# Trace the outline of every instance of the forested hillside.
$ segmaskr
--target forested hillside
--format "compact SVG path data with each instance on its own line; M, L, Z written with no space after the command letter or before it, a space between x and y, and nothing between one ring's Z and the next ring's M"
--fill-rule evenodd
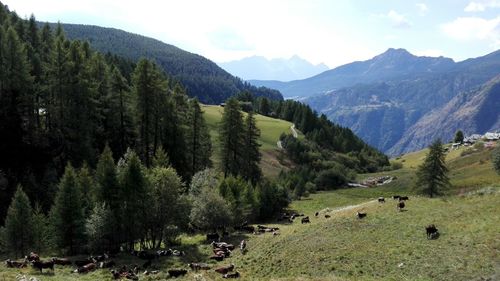
M62 24L69 39L76 39L90 42L93 48L103 53L111 53L136 62L143 57L155 61L164 72L184 85L189 96L198 98L202 103L215 104L223 102L229 97L246 90L257 96L264 96L273 99L283 99L278 91L262 87L255 87L228 73L211 61L199 55L188 52L155 39L115 29L88 25Z
M246 221L262 221L273 217L289 204L291 200L318 189L341 188L359 172L376 171L388 166L387 157L362 141L349 130L336 125L314 112L306 105L294 101L272 100L246 90L227 100L223 111L215 145L211 141L211 133L197 99L189 98L183 85L150 60L144 59L132 63L113 54L102 55L87 42L68 39L61 24L52 30L48 23L40 29L33 15L29 20L23 20L2 5L0 9L0 142L0 251L23 256L31 251L61 253L65 255L126 249L132 250L137 243L142 248L157 248L163 243L171 243L181 233L189 231L210 231L240 225ZM306 135L302 140L282 134L283 150L282 160L291 159L294 168L272 179L265 178L259 165L262 155L254 112L291 121ZM211 160L214 152L220 161L215 167Z

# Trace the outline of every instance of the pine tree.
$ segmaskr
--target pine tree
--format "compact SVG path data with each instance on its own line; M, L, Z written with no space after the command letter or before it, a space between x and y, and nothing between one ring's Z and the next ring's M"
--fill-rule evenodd
M243 152L243 156L242 159L243 163L241 173L245 180L250 181L254 184L260 180L262 174L261 170L259 166L261 155L259 149L260 145L258 141L260 135L260 131L257 127L253 112L250 111L247 115L244 126L244 143L242 148Z
M79 190L82 195L82 206L84 213L85 219L89 216L94 204L95 193L94 186L94 181L90 169L86 163L82 167L78 172L78 176L77 181Z
M210 158L212 149L211 144L209 131L204 119L202 111L196 98L190 100L189 107L189 112L187 117L188 121L188 130L186 135L187 145L187 151L190 173L191 178L195 173L211 166L211 162Z
M242 116L238 102L235 98L229 98L225 105L220 126L219 141L221 149L220 154L221 162L221 169L224 173L224 177L227 177L231 175L236 176L240 174L242 167L242 156L243 158L242 150L244 143L244 126Z
M48 220L46 216L42 211L41 207L39 205L35 205L33 216L32 224L33 230L33 249L38 253L42 253L49 245Z
M9 250L14 253L16 257L21 256L27 252L33 241L33 218L32 216L33 212L28 197L23 191L21 186L18 186L8 210L5 222L5 232L6 245Z
M156 151L152 162L152 166L155 167L161 167L166 168L170 166L170 161L168 156L166 152L163 148L162 146L159 146Z
M85 225L86 233L88 236L88 243L90 249L96 252L102 252L108 250L112 250L111 245L115 235L114 233L117 229L115 228L113 212L109 208L109 206L104 203L100 203L95 205L86 221Z
M454 140L455 143L463 143L464 137L464 135L462 131L460 130L458 130L455 135Z
M442 194L445 188L446 188L450 185L448 175L447 177L448 170L445 161L445 153L440 139L438 139L429 146L429 151L423 163L419 167L417 173L417 180L415 188L420 192L431 197Z
M131 100L130 91L127 80L122 75L120 71L117 67L113 66L112 65L110 73L111 77L110 94L109 100L112 106L110 110L110 114L117 115L119 127L115 128L118 132L114 137L117 147L115 152L117 156L125 154L127 147L131 146L135 137L133 119L131 111Z
M50 213L51 229L54 236L54 243L59 249L66 250L71 255L78 253L81 251L84 244L85 223L82 205L82 197L78 186L76 173L73 167L69 163L65 170L65 172L59 184L59 189L56 195L53 206Z

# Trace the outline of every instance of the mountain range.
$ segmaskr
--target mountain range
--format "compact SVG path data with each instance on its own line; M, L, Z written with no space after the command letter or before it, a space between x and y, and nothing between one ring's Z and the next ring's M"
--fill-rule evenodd
M322 63L315 65L295 55L288 59L281 58L271 59L270 60L261 56L253 56L230 62L219 63L217 64L230 73L245 80L251 80L255 79L266 80L288 81L308 78L323 72L329 69L326 65Z
M456 130L462 129L466 135L500 129L500 93L498 89L500 70L500 50L485 56L456 63L448 58L417 57L402 49L390 49L384 53L366 61L353 63L339 67L308 79L290 82L288 86L277 87L288 97L292 95L300 97L315 110L326 115L330 120L350 128L357 134L370 144L391 155L396 155L420 149L426 146L435 138L442 138L445 142L451 139Z
M136 62L142 57L154 60L170 77L181 82L190 96L196 96L202 103L215 104L223 102L229 97L243 91L249 91L258 96L264 96L273 99L284 99L278 91L260 87L256 87L230 74L208 59L202 56L194 54L155 39L117 29L89 25L67 24L61 24L68 39L88 41L93 48L103 53L109 53Z

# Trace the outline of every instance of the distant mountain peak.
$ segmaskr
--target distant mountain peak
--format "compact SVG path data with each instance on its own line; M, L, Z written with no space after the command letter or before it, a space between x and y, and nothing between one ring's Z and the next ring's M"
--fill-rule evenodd
M276 58L270 59L260 56L253 56L234 61L232 61L218 64L227 71L245 80L259 79L260 80L268 80L289 81L308 78L328 70L328 67L323 63L315 65L297 55L294 55L289 58Z

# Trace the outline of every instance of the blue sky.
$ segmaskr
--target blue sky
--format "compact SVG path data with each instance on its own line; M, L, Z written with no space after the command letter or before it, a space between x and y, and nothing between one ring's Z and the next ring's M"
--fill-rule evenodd
M92 24L122 29L152 37L194 53L202 55L217 62L224 62L254 55L270 58L286 58L297 55L316 64L322 62L332 67L358 60L368 59L390 48L405 48L416 55L443 56L450 57L458 61L487 54L500 48L500 0L416 0L248 0L210 0L157 1L105 0L2 0L6 5L23 17L32 13L41 21L58 21L70 23Z

